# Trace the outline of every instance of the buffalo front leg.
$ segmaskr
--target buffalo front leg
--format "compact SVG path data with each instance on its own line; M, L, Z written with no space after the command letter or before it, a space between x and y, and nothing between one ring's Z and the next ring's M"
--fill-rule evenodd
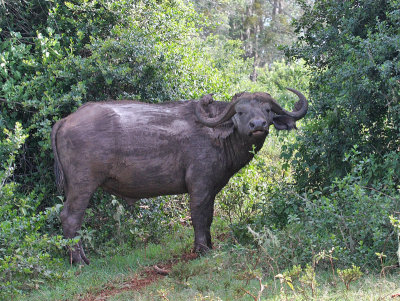
M64 237L68 239L76 237L82 225L84 214L90 199L91 194L86 193L77 195L76 193L71 193L67 194L67 199L64 205L64 207L60 215L64 236ZM80 264L89 264L90 262L86 256L83 249L81 241L69 249L70 254L70 259L71 263Z
M207 194L203 195L201 194L191 193L190 207L192 223L194 228L194 233L195 237L194 248L195 252L204 253L213 248L212 247L210 228L212 223L213 217L213 211L215 194Z

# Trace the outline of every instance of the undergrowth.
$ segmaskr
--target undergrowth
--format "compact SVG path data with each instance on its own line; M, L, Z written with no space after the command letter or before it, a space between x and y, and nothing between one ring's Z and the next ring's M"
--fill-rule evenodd
M21 300L84 300L90 298L95 299L102 292L109 290L108 300L368 300L387 299L400 292L400 275L398 270L393 269L380 274L370 270L360 271L360 267L354 266L338 268L332 250L321 252L310 258L307 263L286 267L274 266L273 256L265 246L266 236L248 229L250 235L260 243L256 246L245 246L237 244L226 220L217 217L213 232L215 249L205 256L187 262L179 261L172 266L169 275L139 289L113 290L115 288L123 288L135 277L146 277L141 271L151 268L155 264L168 261L190 251L192 246L191 227L179 226L176 232L165 236L158 245L150 243L145 247L133 249L129 254L104 257L93 256L91 266L70 268L74 275L70 279L41 287ZM269 269L265 266L267 261Z

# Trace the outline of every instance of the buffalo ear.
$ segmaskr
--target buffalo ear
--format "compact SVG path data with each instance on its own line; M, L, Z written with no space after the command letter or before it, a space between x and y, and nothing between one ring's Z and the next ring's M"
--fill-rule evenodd
M208 118L213 118L221 114L224 110L227 104L222 102L213 101L211 93L207 95L203 96L200 100L203 104L205 103L206 105L202 107L204 115ZM233 134L235 127L234 121L229 120L215 127L209 129L209 133L211 137L218 141L221 139L225 139L232 134Z
M276 129L279 130L288 130L297 129L296 126L296 124L294 118L284 115L276 115L273 119L273 123Z

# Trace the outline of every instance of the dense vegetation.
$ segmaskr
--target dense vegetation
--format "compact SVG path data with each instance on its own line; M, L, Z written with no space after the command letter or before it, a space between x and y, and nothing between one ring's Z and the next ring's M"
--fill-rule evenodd
M50 134L52 125L86 102L113 99L137 99L148 102L197 98L206 93L213 93L218 100L229 100L234 93L245 90L266 90L290 109L295 99L283 90L287 86L303 91L310 99L310 112L298 131L288 134L271 133L264 148L248 167L242 170L217 197L218 231L228 237L223 243L223 254L233 254L224 265L249 261L244 279L280 279L281 287L291 287L293 279L302 273L305 286L313 284L316 269L331 271L343 278L360 276L359 270L373 272L388 271L399 263L400 161L400 2L396 0L338 1L330 0L302 1L245 1L223 0L219 1L93 0L19 0L0 2L0 198L0 299L9 299L41 285L44 280L70 279L72 271L65 266L65 246L75 243L62 238L58 215L63 205L63 197L57 194L54 181ZM189 223L186 196L161 197L155 200L142 200L134 206L127 206L123 201L99 191L91 202L80 237L93 256L128 254L132 248L162 241L166 232L182 232Z

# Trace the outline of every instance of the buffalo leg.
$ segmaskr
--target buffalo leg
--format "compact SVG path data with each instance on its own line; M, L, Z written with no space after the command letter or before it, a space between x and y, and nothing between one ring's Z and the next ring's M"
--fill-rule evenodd
M85 192L80 191L74 187L76 189L68 189L66 200L64 207L60 215L63 231L65 238L73 238L77 236L77 233L80 229L82 225L84 214L89 202L91 196L93 192L87 193L88 188L85 186ZM70 256L72 263L81 264L89 264L89 261L85 255L81 242L80 242L74 246L70 249Z
M209 249L212 249L211 233L210 230L213 219L214 209L214 199L212 203L210 206L209 206L207 215L206 236L207 241L207 245Z
M214 195L209 194L204 196L198 195L192 191L191 196L190 206L192 223L194 228L195 241L194 246L195 252L203 253L207 251L212 248L210 229L213 217Z

